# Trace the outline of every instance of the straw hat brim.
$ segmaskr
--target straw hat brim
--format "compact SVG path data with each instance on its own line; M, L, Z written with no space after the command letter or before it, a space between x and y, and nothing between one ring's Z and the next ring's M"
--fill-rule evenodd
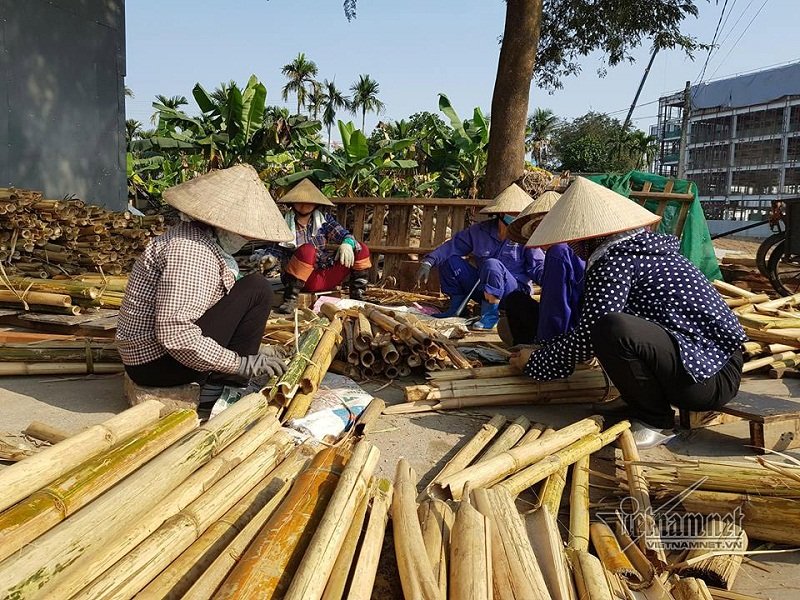
M554 191L546 191L530 203L515 219L508 227L506 233L507 238L519 244L525 244L528 240L535 227L544 216L556 203L562 195Z
M567 190L531 234L525 245L537 247L545 247L560 243L608 236L657 223L661 218L633 201L603 186L582 177L577 177Z
M479 213L486 214L519 214L534 200L523 190L517 185L513 183L497 196L492 204L482 209Z
M545 213L528 213L530 214L520 215L506 227L506 238L518 244L526 244L530 236L530 233L525 233L527 226L531 221L543 218Z
M331 207L336 206L308 179L303 179L283 196L277 202L284 204L305 203L314 205Z
M166 202L191 218L250 239L279 242L293 241L294 237L274 201L253 166L241 164L225 169L212 171L166 190L163 195Z

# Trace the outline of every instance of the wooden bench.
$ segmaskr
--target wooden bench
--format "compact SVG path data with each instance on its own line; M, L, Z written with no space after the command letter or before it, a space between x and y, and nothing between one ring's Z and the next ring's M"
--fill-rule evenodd
M800 403L773 396L740 392L737 396L717 412L694 412L686 410L679 410L680 424L682 428L693 429L731 422L742 419L749 421L750 435L750 443L757 453L764 454L764 449L782 451L800 447Z

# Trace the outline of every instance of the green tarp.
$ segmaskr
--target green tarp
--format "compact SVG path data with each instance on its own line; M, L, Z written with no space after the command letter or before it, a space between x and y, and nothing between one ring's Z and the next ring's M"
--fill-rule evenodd
M722 279L702 207L697 197L697 186L688 180L674 180L672 191L679 193L693 193L694 200L689 209L681 241L681 253L700 269L709 280ZM629 197L632 187L640 190L645 182L650 182L652 191L656 192L663 191L668 178L655 174L637 171L632 171L625 174L600 174L588 176L588 178L623 195ZM658 230L669 233L673 231L678 217L680 202L673 201L668 203ZM645 207L655 213L657 206L657 201L647 201Z

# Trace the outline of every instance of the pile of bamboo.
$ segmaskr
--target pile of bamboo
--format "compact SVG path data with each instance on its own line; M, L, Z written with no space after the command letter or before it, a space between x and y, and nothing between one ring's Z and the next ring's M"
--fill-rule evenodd
M62 275L77 275L101 267L105 273L117 275L127 271L152 237L164 232L164 219L161 215L137 217L128 212L113 212L99 206L86 205L82 200L44 200L40 192L10 188L0 188L0 261L9 265L7 271L41 279Z
M340 312L331 304L322 304L322 311L327 314L340 313L343 323L343 337L339 359L332 368L337 372L354 378L365 379L381 378L392 379L409 376L413 372L430 372L451 369L464 369L473 367L475 363L467 359L454 344L422 320L406 312L390 310L369 304Z
M513 366L506 365L433 372L428 372L429 384L406 386L405 391L405 403L388 407L384 414L398 414L477 407L528 404L592 403L611 399L619 395L601 369L580 364L574 374L566 379L540 382L520 374Z
M744 346L745 362L743 368L743 373L756 372L764 372L775 378L794 375L800 377L800 371L796 369L800 364L800 311L797 307L800 302L800 294L793 295L770 300L766 294L758 294L721 281L715 281L714 285L737 316L749 339Z
M754 257L732 256L724 256L720 262L720 270L725 280L732 283L738 287L747 289L754 292L773 294L774 290L768 278L761 274L759 271Z

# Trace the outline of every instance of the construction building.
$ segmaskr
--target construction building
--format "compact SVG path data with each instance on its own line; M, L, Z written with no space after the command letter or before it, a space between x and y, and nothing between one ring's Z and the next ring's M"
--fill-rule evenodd
M689 112L683 160L685 177L696 183L713 231L733 229L737 224L730 222L764 220L773 200L800 194L800 63L791 64L690 87L688 93ZM655 171L666 176L677 176L679 172L686 95L684 91L660 98L658 122L650 132L658 138L659 149L655 164Z

